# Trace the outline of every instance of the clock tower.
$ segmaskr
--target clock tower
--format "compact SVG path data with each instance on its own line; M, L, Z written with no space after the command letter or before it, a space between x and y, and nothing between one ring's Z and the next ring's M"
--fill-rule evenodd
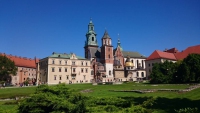
M97 37L97 35L94 30L94 25L91 19L90 20L90 21L88 25L88 32L86 34L86 39L84 48L85 50L85 58L91 59L90 58L90 49L93 48L98 49L98 45L96 35Z

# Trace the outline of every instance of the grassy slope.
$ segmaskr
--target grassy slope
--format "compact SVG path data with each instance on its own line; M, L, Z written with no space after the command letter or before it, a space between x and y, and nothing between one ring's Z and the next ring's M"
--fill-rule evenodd
M84 90L89 89L93 92L83 93L83 94L87 96L104 97L120 97L133 101L133 103L137 105L142 103L144 101L149 97L157 97L156 104L153 105L151 109L154 109L160 112L170 112L170 113L174 111L174 109L178 109L188 107L198 107L200 110L200 104L199 106L200 100L200 96L197 94L200 94L200 88L194 90L190 92L183 93L173 92L161 92L147 93L143 94L131 92L112 92L108 90L126 90L147 89L184 89L189 87L189 85L162 85L164 84L158 85L143 84L133 83L125 83L127 84L117 85L100 85L94 86L90 84L71 84L66 86L68 87L75 90L76 91L80 91ZM36 87L25 87L23 88L12 88L0 89L0 98L20 96L22 96L33 94ZM0 102L0 106L4 108L5 109L9 109L17 105L1 105L5 102Z

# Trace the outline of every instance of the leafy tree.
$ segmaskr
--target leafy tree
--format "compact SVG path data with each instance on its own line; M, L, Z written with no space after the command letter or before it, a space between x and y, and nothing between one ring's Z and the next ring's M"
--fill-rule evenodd
M82 113L86 112L85 97L83 96L79 93L75 93L68 89L65 85L66 84L58 84L60 85L52 86L42 85L37 88L35 94L31 95L30 98L27 98L22 101L19 105L19 107L18 109L20 113Z
M200 81L200 54L191 54L187 56L183 61L185 63L186 63L189 69L190 82L191 81Z
M150 73L150 79L151 77L150 83L173 83L174 79L174 73L175 73L177 68L177 64L172 62L166 61L163 63L158 63L154 64L152 71L151 75Z
M15 63L5 56L0 55L0 81L6 81L10 80L11 82L11 76L9 75L13 74L11 75L16 75L17 67L16 68Z

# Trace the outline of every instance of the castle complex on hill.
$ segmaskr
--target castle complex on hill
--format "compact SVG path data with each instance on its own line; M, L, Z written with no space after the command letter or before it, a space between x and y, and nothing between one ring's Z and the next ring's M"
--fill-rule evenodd
M193 53L200 54L200 45L192 46L189 47L183 51L180 52L175 48L170 49L163 51L156 50L147 58L139 53L132 51L125 51L122 47L119 38L115 48L112 43L112 39L109 35L107 31L105 31L101 39L101 44L98 44L97 37L92 20L91 19L88 25L88 30L86 34L86 38L84 47L84 51L85 57L78 56L74 53L58 53L54 52L50 55L42 59L31 59L8 55L0 53L0 55L6 55L10 60L14 61L18 69L17 74L7 81L14 85L23 83L27 81L31 84L39 83L48 84L54 84L65 83L69 84L78 83L116 82L127 81L139 81L148 80L152 70L154 63L162 63L167 60L173 62L183 59L189 55Z
M137 52L129 51L124 51L121 46L120 44L120 40L118 39L117 47L115 49L112 44L112 40L107 31L106 30L101 40L101 44L100 49L98 43L96 36L98 35L95 33L93 21L91 19L88 26L88 31L86 34L86 39L84 48L85 54L85 58L91 60L91 66L94 76L94 80L95 82L104 81L102 82L111 81L133 81L144 80L146 77L145 66L145 62L143 61L147 58L146 57Z

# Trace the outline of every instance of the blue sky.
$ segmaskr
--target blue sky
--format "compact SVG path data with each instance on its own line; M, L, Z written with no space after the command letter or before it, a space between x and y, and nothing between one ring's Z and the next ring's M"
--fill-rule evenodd
M73 52L80 56L84 56L84 42L86 39L85 35L87 31L87 26L91 17L95 26L95 30L97 34L98 44L101 45L101 39L106 28L112 40L112 43L115 48L117 44L118 34L120 38L121 44L124 50L131 51L136 51L148 57L154 50L163 50L166 48L170 48L175 47L181 51L189 46L197 45L200 44L200 0L0 0L0 52L24 57L35 58L33 57L43 58L52 54L52 52L67 53Z

